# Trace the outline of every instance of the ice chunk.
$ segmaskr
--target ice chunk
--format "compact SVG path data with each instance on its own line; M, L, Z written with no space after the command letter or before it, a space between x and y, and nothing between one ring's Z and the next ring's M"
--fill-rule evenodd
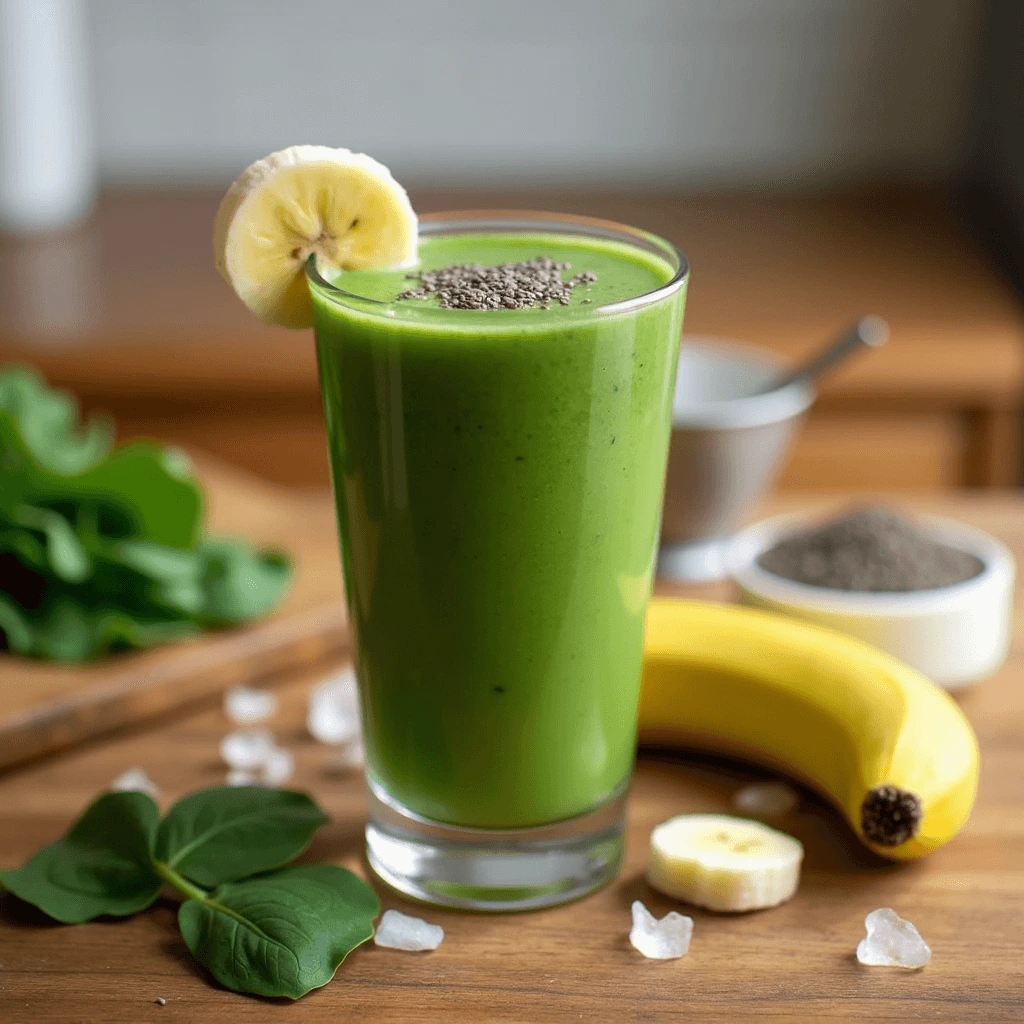
M148 795L156 801L160 795L160 789L141 767L134 767L129 769L115 779L110 785L110 789L114 791L138 791Z
M362 769L365 763L365 749L361 736L340 746L326 762L325 769L332 774L345 774Z
M379 946L410 951L435 950L444 938L443 928L392 909L385 911L374 935L374 943Z
M931 958L931 951L913 924L901 918L890 908L881 908L869 913L865 920L867 934L857 945L857 958L860 963L871 966L894 966L908 968L919 968L928 964Z
M255 772L243 769L230 769L227 774L226 781L226 785L231 787L252 786L259 784L259 779Z
M799 796L791 787L779 782L771 782L748 785L735 792L732 798L733 807L742 814L752 817L776 817L787 813L796 808L799 802Z
M286 782L294 773L295 763L293 755L287 749L271 745L266 751L262 763L254 764L250 767L231 767L227 774L226 786L279 786Z
M682 957L688 952L694 925L693 919L674 911L669 912L665 917L659 920L655 918L641 901L637 900L632 903L632 929L629 936L630 943L645 957L656 959L672 959Z
M277 697L269 691L239 686L226 691L224 702L224 711L228 718L239 724L249 724L264 720L274 714L277 709Z
M288 780L294 772L295 766L294 756L286 748L275 747L269 752L261 770L261 781L270 786L279 786Z
M332 744L347 743L359 737L361 729L359 703L356 676L353 669L347 668L336 677L318 686L311 696L307 719L307 727L312 736L321 742Z
M251 771L261 767L265 764L271 752L275 749L274 736L266 729L241 729L224 736L220 746L221 756L230 768Z

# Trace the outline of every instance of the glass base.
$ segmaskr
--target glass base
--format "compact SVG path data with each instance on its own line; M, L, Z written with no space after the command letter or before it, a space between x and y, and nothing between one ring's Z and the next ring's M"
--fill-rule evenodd
M545 826L512 830L464 828L427 820L402 807L368 777L369 819L366 829L367 856L371 868L384 883L404 895L428 903L470 910L501 912L531 910L565 903L582 897L609 882L617 872L622 857L626 786L608 801L584 815Z

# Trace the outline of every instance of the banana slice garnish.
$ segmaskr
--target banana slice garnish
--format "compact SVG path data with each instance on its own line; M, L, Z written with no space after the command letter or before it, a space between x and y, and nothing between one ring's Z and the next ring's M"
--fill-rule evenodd
M311 253L329 267L345 270L397 268L416 264L418 220L406 193L386 167L366 155L339 148L303 145L279 151L250 165L235 181L220 204L214 227L214 251L218 269L249 309L264 322L292 329L312 326L312 308L303 266Z

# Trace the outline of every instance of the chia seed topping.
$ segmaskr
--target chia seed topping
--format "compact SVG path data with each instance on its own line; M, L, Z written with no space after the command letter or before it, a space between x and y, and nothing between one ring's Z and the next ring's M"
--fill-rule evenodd
M416 281L417 285L400 293L397 300L421 299L436 295L441 308L477 310L542 308L549 309L552 302L568 307L574 288L596 281L597 276L592 270L579 273L567 280L563 280L562 271L573 269L570 263L556 261L546 257L538 257L530 260L489 266L478 264L453 265L432 271L418 271L407 275L408 279Z

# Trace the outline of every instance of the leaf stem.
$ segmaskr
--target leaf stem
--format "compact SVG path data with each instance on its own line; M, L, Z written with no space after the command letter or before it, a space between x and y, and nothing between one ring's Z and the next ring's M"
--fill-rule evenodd
M171 867L168 863L153 859L152 863L155 871L166 883L189 899L194 900L214 910L232 918L245 926L258 930L240 914L214 899L211 893L193 884Z
M155 870L162 880L187 898L206 903L209 897L209 893L190 882L166 863L155 859L152 863Z

